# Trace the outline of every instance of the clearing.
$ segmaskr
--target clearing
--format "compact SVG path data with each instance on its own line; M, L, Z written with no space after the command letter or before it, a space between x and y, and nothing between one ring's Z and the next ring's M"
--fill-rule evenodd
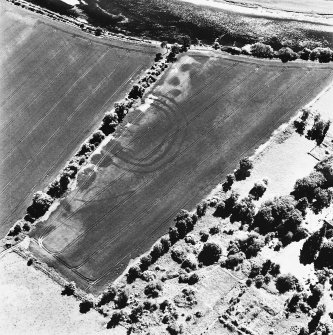
M333 77L333 65L304 62L296 62L291 64L224 55L211 52L188 52L169 68L146 96L146 103L129 114L124 122L127 126L119 127L112 140L98 153L92 156L88 173L82 173L77 188L64 199L46 222L40 223L32 234L34 241L30 249L67 278L75 280L81 288L96 293L121 274L131 260L144 252L162 235L168 230L176 213L182 208L191 209L217 185L225 175L233 170L241 157L252 154L255 148L268 139L274 129L286 121L323 89Z
M112 107L114 102L123 97L124 92L128 91L132 80L148 67L153 60L157 48L147 45L140 45L123 41L99 39L68 25L65 31L63 24L20 8L9 3L1 2L1 24L0 31L2 51L0 57L1 70L0 145L0 154L2 158L0 165L0 190L1 194L0 209L0 236L4 236L13 223L24 214L34 191L42 189L53 179L79 146L101 120L104 113Z

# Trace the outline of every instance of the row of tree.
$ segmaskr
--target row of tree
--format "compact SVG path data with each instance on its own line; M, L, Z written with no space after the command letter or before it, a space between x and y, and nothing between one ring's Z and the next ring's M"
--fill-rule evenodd
M251 45L247 45L241 48L235 47L225 47L220 45L218 41L214 41L213 48L217 50L221 50L227 52L231 54L238 55L242 54L247 55L251 55L258 58L266 58L271 59L276 58L281 59L281 61L285 63L289 61L293 61L299 59L305 60L318 61L321 63L328 63L333 61L333 52L330 48L318 47L312 50L305 48L297 53L288 47L283 47L279 50L275 51L270 45L259 42L255 43Z

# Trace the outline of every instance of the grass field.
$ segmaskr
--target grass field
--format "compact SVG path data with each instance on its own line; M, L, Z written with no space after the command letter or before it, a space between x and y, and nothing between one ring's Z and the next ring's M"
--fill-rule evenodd
M154 47L118 41L107 41L92 37L70 26L66 28L58 23L7 3L1 1L1 23L0 27L1 45L0 63L1 61L0 154L2 158L0 165L0 209L0 236L4 235L12 224L23 215L34 191L42 189L53 179L64 164L100 121L104 112L112 108L114 102L127 92L131 84L131 80L148 67L153 60L156 51Z
M263 61L231 56L220 56L206 52L191 52L186 54L166 72L147 98L145 105L128 115L127 124L115 134L115 138L101 152L93 157L92 162L95 167L79 177L78 188L68 196L46 222L42 224L32 235L35 239L32 250L67 277L76 280L81 287L93 292L99 291L107 282L116 278L124 269L130 260L148 249L156 239L168 230L174 216L181 208L192 209L225 175L233 170L242 156L251 154L255 148L265 141L276 127L286 121L302 106L313 98L333 77L333 66L305 63L284 64L273 61Z

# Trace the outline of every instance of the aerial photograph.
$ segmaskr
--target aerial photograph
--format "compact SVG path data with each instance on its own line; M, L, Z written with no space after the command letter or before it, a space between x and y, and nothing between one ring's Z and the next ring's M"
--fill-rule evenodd
M0 0L0 335L333 335L333 0Z

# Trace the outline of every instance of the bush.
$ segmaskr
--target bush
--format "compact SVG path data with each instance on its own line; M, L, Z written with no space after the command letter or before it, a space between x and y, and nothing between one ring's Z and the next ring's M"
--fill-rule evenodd
M277 278L276 282L276 286L277 290L281 293L284 293L288 291L296 289L298 282L297 278L290 274L286 274L288 275L279 275Z
M157 53L155 57L154 61L157 62L163 59L162 53Z
M249 193L255 200L259 200L259 198L261 198L265 192L267 188L266 184L262 183L264 182L258 182L260 183L255 183L253 187L250 191Z
M221 201L217 204L216 209L213 215L215 216L224 218L227 217L232 214L232 212L236 204L239 197L239 195L237 192L233 191L232 191L228 199L224 200Z
M241 159L239 163L239 167L238 170L235 171L235 176L236 180L241 180L246 179L249 175L250 177L250 172L253 167L253 164L251 160L247 157L242 159Z
M261 58L273 58L274 52L272 47L263 43L259 42L255 43L256 44L251 45L251 54L256 57Z
M27 212L30 216L34 218L38 218L42 216L46 213L53 201L51 197L45 193L40 191L39 191L35 193L33 197L32 204L27 208Z
M298 57L297 53L292 50L291 48L287 47L282 47L278 52L278 56L284 64L285 63L289 61L293 61L297 59Z
M205 243L202 250L201 251L198 256L198 258L199 262L200 262L207 266L213 264L219 260L221 254L221 250L220 246L215 243Z
M322 173L324 177L326 180L327 187L332 187L333 185L333 155L330 155L322 160L315 166L315 170Z
M149 283L144 289L144 293L149 297L155 298L159 296L159 295L162 290L162 283L160 282L156 282L154 283Z

